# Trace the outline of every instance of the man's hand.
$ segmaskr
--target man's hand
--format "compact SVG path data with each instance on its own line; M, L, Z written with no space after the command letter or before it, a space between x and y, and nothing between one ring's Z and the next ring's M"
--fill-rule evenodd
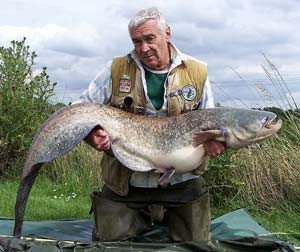
M212 157L216 157L222 154L225 150L226 149L225 144L215 140L211 140L203 144L203 146L208 156Z
M86 138L87 143L99 151L108 151L110 148L110 142L108 133L101 128L96 128L92 130L92 131Z

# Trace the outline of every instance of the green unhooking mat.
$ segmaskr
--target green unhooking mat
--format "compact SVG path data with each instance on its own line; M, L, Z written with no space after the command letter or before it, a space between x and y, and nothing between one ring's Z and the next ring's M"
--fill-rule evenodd
M150 251L174 252L185 251L212 251L216 252L221 251L235 252L242 251L265 251L288 252L296 251L291 245L279 239L257 223L246 210L240 209L224 215L212 221L211 231L212 237L212 241L206 242L186 242L174 243L169 239L167 229L163 227L155 226L149 231L129 241L109 242L91 242L93 224L93 220L70 220L48 221L25 221L22 234L25 237L30 237L30 239L15 239L7 236L11 236L14 224L14 220L0 219L0 252L5 252L4 248L7 244L16 251L47 252L73 251L92 252L99 252L122 251L120 252L135 251L143 252Z

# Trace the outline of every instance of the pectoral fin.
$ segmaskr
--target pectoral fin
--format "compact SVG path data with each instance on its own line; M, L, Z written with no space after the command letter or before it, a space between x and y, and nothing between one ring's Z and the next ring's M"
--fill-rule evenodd
M217 138L224 135L222 130L207 130L205 131L199 131L193 134L192 139L192 146L195 148L200 145L210 140L216 139Z
M174 169L173 167L169 169L164 172L159 179L159 185L163 186L161 187L166 187L170 182L175 173L175 167Z

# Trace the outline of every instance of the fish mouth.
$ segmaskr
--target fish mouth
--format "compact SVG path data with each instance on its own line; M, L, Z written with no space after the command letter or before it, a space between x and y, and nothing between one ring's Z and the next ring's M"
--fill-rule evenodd
M274 130L278 131L281 128L282 124L282 120L277 118L277 115L276 117L270 118L266 117L265 122L263 124L263 128Z
M282 120L277 118L277 116L275 116L271 118L267 117L263 119L264 121L261 129L258 133L255 139L257 141L261 139L262 140L276 134L282 126Z

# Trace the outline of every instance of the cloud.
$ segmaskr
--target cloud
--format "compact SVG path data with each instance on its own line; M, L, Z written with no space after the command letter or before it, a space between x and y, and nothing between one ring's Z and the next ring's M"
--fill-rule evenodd
M8 41L15 39L19 40L26 37L29 44L34 48L40 50L50 50L66 54L67 55L72 55L82 57L96 57L105 54L108 48L111 48L110 44L105 36L105 32L103 33L90 24L84 23L76 27L67 27L54 24L50 24L40 27L28 27L4 26L0 27L0 41L4 44L8 44Z
M69 27L52 24L48 24L42 27L8 26L0 26L0 44L8 47L11 40L20 40L24 37L27 37L27 42L32 50L36 51L38 55L37 62L40 67L45 66L48 68L50 75L55 81L59 81L61 85L72 82L76 85L70 85L70 88L76 88L80 86L89 84L86 78L92 79L100 69L101 65L112 57L111 55L120 55L123 47L118 46L118 43L111 43L111 41L118 41L118 35L109 35L107 31L99 31L94 25L83 23L76 27ZM130 49L130 45L129 37L123 44L127 44ZM121 33L125 38L129 35ZM112 24L112 29L117 27ZM127 53L127 50L122 53Z
M8 47L10 40L26 37L31 49L38 53L37 68L46 66L52 80L59 82L58 89L71 92L85 88L90 81L107 61L116 56L126 54L132 47L127 28L128 21L135 12L142 8L152 6L158 6L166 16L171 28L173 42L183 51L208 62L210 79L216 83L221 83L225 80L240 81L237 73L246 79L256 79L267 78L260 64L267 64L261 52L265 53L283 74L299 72L300 44L300 35L297 31L300 23L300 6L296 0L251 0L247 1L225 0L201 1L195 0L164 0L142 1L135 2L120 0L102 2L91 0L85 3L78 0L54 1L38 0L11 0L3 2L0 11L0 44ZM240 93L242 99L253 100L248 97L249 93L245 87ZM225 91L233 92L242 87L240 82L239 86L227 87ZM292 85L291 89L298 97L296 85ZM216 96L224 98L221 91L216 90Z

